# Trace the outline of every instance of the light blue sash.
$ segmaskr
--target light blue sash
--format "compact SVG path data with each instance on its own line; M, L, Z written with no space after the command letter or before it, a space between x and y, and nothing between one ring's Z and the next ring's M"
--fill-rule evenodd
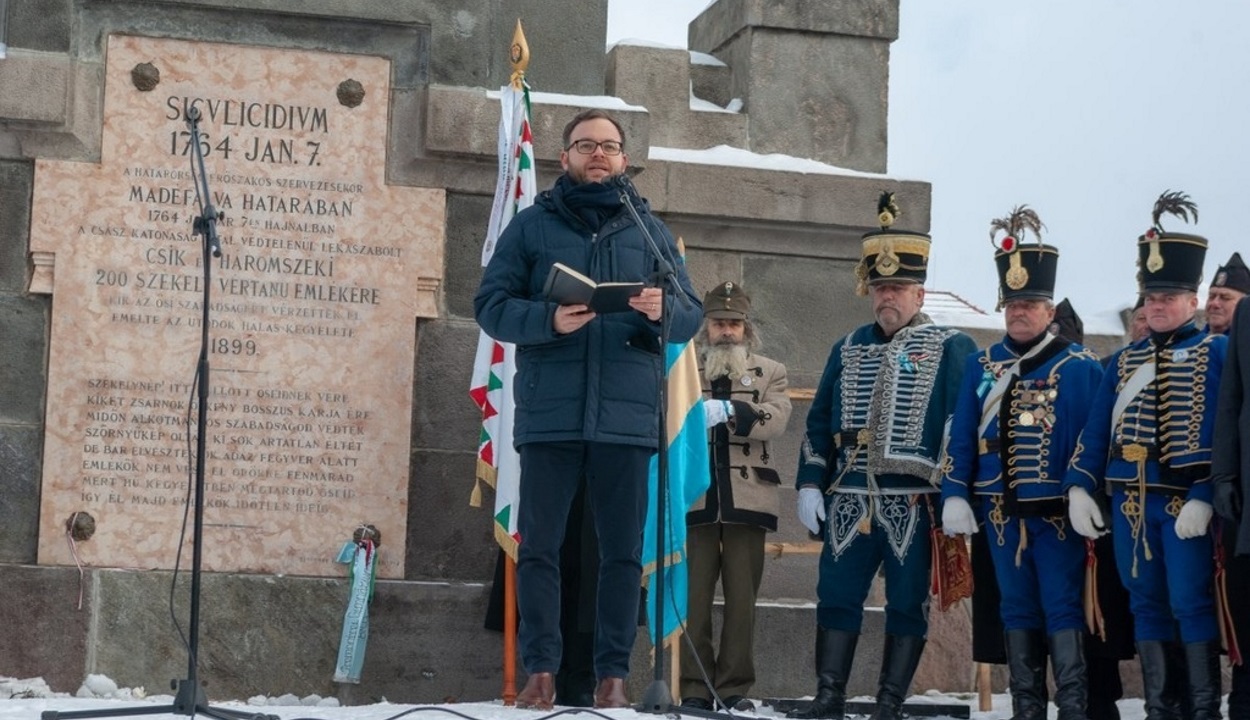
M346 611L334 676L334 683L360 683L368 635L368 607L372 597L376 571L377 547L371 539L363 539L359 542L347 542L337 557L338 562L351 565L349 603Z

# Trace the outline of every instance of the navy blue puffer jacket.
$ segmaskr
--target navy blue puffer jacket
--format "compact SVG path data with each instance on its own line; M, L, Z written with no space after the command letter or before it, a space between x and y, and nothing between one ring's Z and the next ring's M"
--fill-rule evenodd
M517 344L517 373L514 389L517 408L514 425L514 444L576 440L658 447L657 384L662 356L659 341L660 326L636 311L600 315L572 334L558 335L552 327L556 304L543 298L543 287L552 264L559 261L599 282L652 281L656 263L644 236L625 207L604 222L596 233L561 201L567 180L540 194L533 206L516 215L505 229L485 271L474 303L476 319L485 332L497 340ZM658 246L676 268L680 290L686 301L671 296L665 300L670 316L670 342L686 342L697 332L703 311L683 266L671 233L636 195L633 201Z

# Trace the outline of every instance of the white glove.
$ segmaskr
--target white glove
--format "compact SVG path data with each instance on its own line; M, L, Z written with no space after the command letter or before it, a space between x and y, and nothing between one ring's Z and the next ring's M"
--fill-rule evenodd
M733 415L733 406L729 401L723 400L706 400L703 404L705 416L705 426L709 429L725 422Z
M950 496L943 501L942 526L943 532L948 536L975 534L979 529L972 509L967 500L958 496Z
M819 488L809 486L800 488L798 496L797 513L802 524L813 534L819 534L821 525L826 518L825 504L823 494Z
M1179 539L1190 539L1204 535L1207 531L1213 512L1213 506L1209 503L1195 499L1190 499L1185 502L1180 511L1174 525L1174 530Z
M1101 510L1097 503L1083 487L1074 486L1068 491L1069 511L1069 519L1074 529L1081 535L1088 538L1095 539L1107 532Z

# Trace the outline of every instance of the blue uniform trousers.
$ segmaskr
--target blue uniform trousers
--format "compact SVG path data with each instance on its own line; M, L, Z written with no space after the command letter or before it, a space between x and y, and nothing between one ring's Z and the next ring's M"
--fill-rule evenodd
M1143 512L1139 512L1141 493L1116 483L1112 500L1113 534L1117 566L1122 581L1130 595L1130 605L1134 618L1137 641L1172 641L1178 624L1183 643L1198 643L1218 639L1219 634L1212 590L1213 572L1213 543L1209 533L1196 538L1181 540L1175 533L1175 518L1183 499L1165 494L1147 492Z
M820 556L818 589L818 623L821 628L856 633L861 631L864 603L878 569L882 569L885 583L886 611L885 633L892 635L926 637L928 624L927 619L930 583L931 545L929 533L931 523L927 499L918 495L909 496L915 501L904 511L898 501L908 496L893 496L889 512L895 515L905 512L910 514L909 518L892 517L893 530L886 530L877 514L872 515L868 532L860 532L835 556L832 544L832 528L837 519L839 493L833 493L828 516L825 545ZM901 560L892 546L906 541L906 549ZM881 502L881 497L871 497L874 507ZM898 534L905 528L910 530L908 537Z
M599 542L600 567L596 604L594 665L597 678L626 678L637 629L640 596L642 527L646 514L649 461L654 451L646 447L574 441L526 444L519 447L521 470L518 530L520 537L517 568L519 627L518 640L522 662L528 674L560 670L562 646L560 627L560 549L563 542L567 518L581 478L585 478L590 510Z
M1068 524L1065 518L1008 518L1000 531L983 515L983 524L1001 596L1000 612L1005 630L1044 630L1048 636L1063 630L1085 628L1082 599L1085 567L1085 541ZM1025 543L1021 542L1021 524L1025 527Z

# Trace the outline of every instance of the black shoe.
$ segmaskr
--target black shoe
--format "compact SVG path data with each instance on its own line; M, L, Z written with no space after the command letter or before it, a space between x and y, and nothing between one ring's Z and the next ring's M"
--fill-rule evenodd
M680 706L696 710L713 711L713 706L710 700L699 697L688 697L682 699Z
M724 709L739 712L753 712L757 709L753 701L741 695L732 695L722 699Z

